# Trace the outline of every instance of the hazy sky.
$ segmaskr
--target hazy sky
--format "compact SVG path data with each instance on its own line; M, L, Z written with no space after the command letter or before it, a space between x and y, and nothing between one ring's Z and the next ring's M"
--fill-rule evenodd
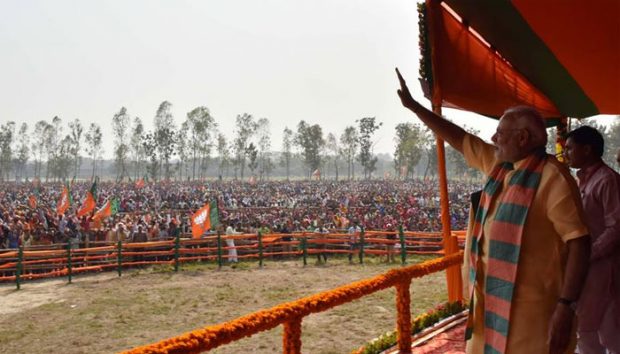
M294 131L299 120L321 124L325 134L332 132L339 136L346 126L363 117L374 116L385 125L376 133L376 152L392 153L394 149L394 128L399 122L418 121L401 106L396 94L397 82L393 67L398 66L409 81L414 96L421 100L422 96L417 80L419 55L416 1L410 0L278 0L158 1L150 0L98 1L18 1L0 0L0 123L11 120L31 123L58 115L65 123L79 117L83 123L97 122L103 126L107 157L112 153L111 117L124 105L132 117L140 116L149 130L158 105L166 99L173 104L173 113L178 127L190 110L198 106L207 106L227 137L233 137L235 116L245 113L271 120L273 150L280 150L281 133L286 125ZM488 138L496 126L496 121L446 109L446 115L482 130L482 136Z

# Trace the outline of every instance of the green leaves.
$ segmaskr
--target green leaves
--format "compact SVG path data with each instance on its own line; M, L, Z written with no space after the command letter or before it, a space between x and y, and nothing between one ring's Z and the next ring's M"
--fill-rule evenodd
M383 122L376 123L375 117L365 117L356 121L359 125L359 133L358 142L360 147L360 151L358 156L358 160L363 167L365 178L370 178L370 176L376 169L377 156L373 157L372 148L374 143L371 139L373 134L382 126Z

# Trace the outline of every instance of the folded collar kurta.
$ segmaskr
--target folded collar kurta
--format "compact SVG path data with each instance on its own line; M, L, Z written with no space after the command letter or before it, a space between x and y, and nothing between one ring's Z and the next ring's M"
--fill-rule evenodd
M540 183L529 212L524 228L510 319L510 325L506 353L548 353L547 337L549 321L559 297L564 276L567 250L565 243L569 240L584 236L588 234L578 189L575 181L566 167L551 157L543 170ZM484 353L484 292L488 261L489 243L482 239L481 252L477 266L476 281L474 288L474 326L472 339L467 342L467 353ZM498 162L495 158L495 147L468 133L463 142L464 155L468 164L488 175ZM491 204L484 228L484 234L490 233L490 223L496 212L497 204ZM504 184L510 179L512 171L505 177ZM522 161L518 161L514 163L517 168ZM574 349L573 344L567 353ZM502 199L500 194L495 200Z

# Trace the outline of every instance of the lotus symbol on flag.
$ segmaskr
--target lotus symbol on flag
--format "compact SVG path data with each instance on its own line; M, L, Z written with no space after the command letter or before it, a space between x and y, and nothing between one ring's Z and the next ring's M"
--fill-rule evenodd
M194 224L203 224L206 219L208 210L203 210L200 214L195 217L193 221L194 221Z

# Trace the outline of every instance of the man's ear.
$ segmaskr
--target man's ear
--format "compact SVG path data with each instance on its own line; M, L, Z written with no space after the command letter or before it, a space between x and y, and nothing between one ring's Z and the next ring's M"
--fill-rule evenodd
M530 132L526 129L521 129L519 132L519 138L518 143L519 141L519 146L524 147L530 145L531 143L532 136Z

